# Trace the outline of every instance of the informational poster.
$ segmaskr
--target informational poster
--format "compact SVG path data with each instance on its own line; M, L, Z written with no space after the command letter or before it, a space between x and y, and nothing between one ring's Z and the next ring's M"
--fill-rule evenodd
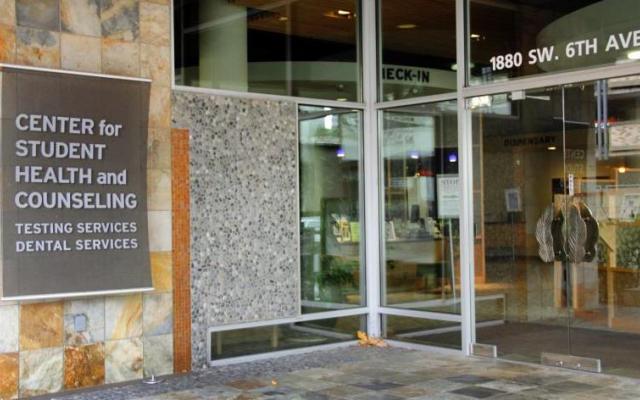
M437 199L438 217L444 219L451 218L455 219L459 218L460 212L460 187L458 175L450 174L437 175Z
M522 212L522 204L520 190L519 188L511 188L509 189L505 189L505 205L507 212Z
M640 215L640 193L627 193L622 196L620 211L618 218L625 221L635 221Z
M2 179L1 214L1 293L3 298L33 298L62 297L147 289L151 287L147 219L147 185L146 174L147 124L149 105L149 82L135 79L87 76L1 66L1 110L2 122L0 127Z
M630 154L638 154L640 151L640 124L636 123L621 123L620 122L611 125L608 130L609 138L608 137L609 149L612 152L616 152Z

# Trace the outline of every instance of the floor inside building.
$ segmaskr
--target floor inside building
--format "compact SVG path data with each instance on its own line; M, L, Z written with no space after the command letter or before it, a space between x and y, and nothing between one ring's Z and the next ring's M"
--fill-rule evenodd
M640 337L636 334L595 329L572 327L568 334L568 327L531 323L508 323L504 324L477 329L477 341L481 343L488 343L497 345L500 356L506 358L520 361L539 362L542 348L546 352L562 354L573 354L585 357L600 359L604 373L640 378L640 358L629 356L629 349L640 349Z
M314 400L345 399L369 400L432 399L584 399L640 399L640 380L603 374L596 374L492 359L468 358L454 352L409 350L394 347L388 348L364 348L352 346L341 348L214 368L181 376L163 377L163 382L152 386L137 382L121 386L56 395L47 399L66 400L118 400L142 399L146 400L275 399L310 399Z

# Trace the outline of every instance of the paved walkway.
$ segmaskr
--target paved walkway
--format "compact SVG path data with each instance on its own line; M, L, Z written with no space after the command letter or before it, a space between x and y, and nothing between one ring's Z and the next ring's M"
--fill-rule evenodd
M438 399L582 399L640 399L640 381L630 379L486 359L468 358L455 354L397 349L360 348L354 347L305 354L218 368L186 375L167 378L162 384L151 386L137 383L94 391L86 391L54 396L56 400L119 400L142 399L146 400L275 399L303 399L318 400L341 399L365 400Z

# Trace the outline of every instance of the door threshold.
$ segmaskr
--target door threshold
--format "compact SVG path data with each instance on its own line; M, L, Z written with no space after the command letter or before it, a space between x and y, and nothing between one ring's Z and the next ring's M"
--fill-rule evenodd
M547 353L543 352L541 355L541 364L543 365L552 366L569 369L589 372L598 373L602 373L601 359L599 359L563 354L553 353Z

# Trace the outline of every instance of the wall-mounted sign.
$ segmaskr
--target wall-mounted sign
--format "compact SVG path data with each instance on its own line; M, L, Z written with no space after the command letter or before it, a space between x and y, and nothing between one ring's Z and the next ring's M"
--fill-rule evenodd
M435 87L452 89L456 89L456 72L451 70L446 70L404 66L398 65L382 65L381 77L384 84L399 84L420 87Z
M528 65L534 65L545 71L551 71L565 69L569 67L583 67L593 64L615 62L618 58L624 61L635 60L634 55L629 56L628 52L636 52L640 47L640 29L627 30L620 32L606 33L607 24L603 21L597 30L585 33L584 37L575 37L575 26L585 21L572 21L566 20L580 13L576 12L557 20L548 26L538 34L538 42L542 44L549 43L548 45L510 53L498 54L490 58L491 71L499 71L515 69ZM599 6L614 8L609 4L600 3ZM597 18L601 15L595 14L591 18ZM594 59L591 63L589 58Z
M503 145L506 147L512 147L529 146L531 147L556 145L556 137L552 135L519 135L516 137L508 137L503 140Z
M146 169L147 123L149 104L149 83L142 80L87 76L1 66L0 70L1 88L1 114L2 216L0 229L2 249L1 286L3 298L59 297L125 291L143 290L151 287L148 246Z
M460 214L460 196L461 190L458 175L448 174L442 174L437 176L437 197L438 217L446 219L451 218L458 219Z

